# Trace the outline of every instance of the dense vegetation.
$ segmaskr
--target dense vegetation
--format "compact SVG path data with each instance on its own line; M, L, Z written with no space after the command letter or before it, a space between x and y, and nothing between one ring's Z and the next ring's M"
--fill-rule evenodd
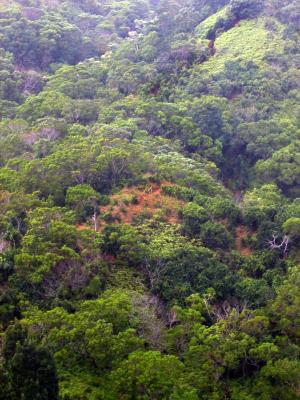
M11 0L0 2L0 400L300 400L300 96L300 7L297 0Z

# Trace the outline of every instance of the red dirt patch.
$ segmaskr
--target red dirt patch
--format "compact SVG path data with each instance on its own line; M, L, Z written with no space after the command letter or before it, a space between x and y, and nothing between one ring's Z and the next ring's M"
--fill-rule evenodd
M249 235L249 233L247 229L241 225L239 225L236 229L236 247L242 256L250 256L252 253L253 252L250 247L244 247L243 244L243 239L246 239Z
M162 211L162 219L172 224L180 223L177 209L184 204L184 202L164 194L161 189L161 185L172 185L170 182L164 182L160 185L150 184L143 188L125 188L118 194L111 196L112 205L101 207L101 214L110 213L113 218L119 218L120 222L126 224L132 224L135 218L144 213L152 217L157 211ZM101 221L100 226L106 223Z

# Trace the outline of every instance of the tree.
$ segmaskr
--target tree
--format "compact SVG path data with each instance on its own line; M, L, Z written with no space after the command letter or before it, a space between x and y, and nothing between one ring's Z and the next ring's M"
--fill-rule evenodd
M291 237L291 239L299 239L300 235L300 218L298 218L292 217L294 218L290 218L284 222L283 227L283 229L284 233Z
M191 235L191 236L199 234L201 230L201 224L206 223L209 217L207 212L204 208L200 206L195 203L189 203L183 208L182 212L184 224L184 229L187 233Z
M11 108L12 107L21 101L22 97L20 89L21 81L21 74L16 73L14 72L13 61L11 53L4 51L1 47L0 52L1 59L0 64L0 100L6 100L10 102L7 106L10 104ZM0 116L5 118L5 114Z
M218 98L213 96L202 96L201 99L194 100L192 104L188 113L199 128L202 133L207 135L214 139L221 138L227 132L226 119L224 113L226 106L226 100L222 98Z
M128 400L134 398L138 400L148 400L152 399L155 400L172 398L172 394L176 386L179 385L183 374L183 364L174 356L161 355L159 352L152 351L144 352L139 351L131 354L127 360L120 364L119 368L112 372L110 379L112 386L113 393L116 398L121 397Z
M153 234L149 243L145 249L144 269L149 280L152 291L168 302L182 304L186 297L194 293L203 293L210 288L214 288L220 299L233 289L234 280L232 275L227 266L216 259L213 252L203 246L197 241L182 236L173 229L165 229L159 234Z
M288 400L299 399L298 387L297 383L300 376L300 364L298 360L290 360L285 358L275 361L269 361L262 369L253 391L254 396L259 393L271 398L279 398L283 400Z
M121 265L136 266L140 264L144 258L145 254L145 247L142 236L139 233L135 227L123 224L116 226L106 226L104 229L104 244L103 248L106 253L111 254L117 258L117 262L121 264Z
M5 358L5 365L8 375L8 399L13 400L21 399L28 400L34 399L41 400L54 400L58 399L58 381L55 364L52 356L46 348L39 347L28 341L28 335L26 330L22 326L18 324L9 328L6 334L3 353Z
M300 181L300 172L299 141L296 141L285 147L284 147L272 154L272 157L264 161L258 161L256 165L256 172L260 177L259 179L264 182L272 180L270 181L276 182L285 194L296 197L299 193L298 189Z
M67 190L66 197L66 204L75 210L77 221L80 222L86 221L87 217L93 216L93 219L95 231L97 231L97 218L99 211L100 195L89 185L83 185L85 184L72 187Z
M16 400L22 398L25 400L35 399L40 400L54 400L58 399L58 381L54 361L50 353L45 349L36 347L32 344L25 343L23 346L19 345L17 346L16 351L10 363L9 371L11 378L11 396L12 400Z
M265 279L261 279L245 278L243 280L242 276L238 282L237 281L236 288L236 293L238 297L247 302L247 304L257 307L264 305L272 295L272 290L268 284Z
M233 242L233 238L223 225L209 221L202 225L200 231L201 231L200 236L203 241L204 245L212 249L218 248L221 249L227 249L231 246Z
M263 8L264 4L263 0L231 0L230 3L229 8L229 12L236 20L252 18L256 17L261 11Z

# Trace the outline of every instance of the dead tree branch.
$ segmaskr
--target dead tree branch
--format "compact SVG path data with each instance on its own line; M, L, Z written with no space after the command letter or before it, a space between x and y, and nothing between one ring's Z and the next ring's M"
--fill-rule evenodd
M286 255L288 251L288 246L290 242L290 239L288 235L284 235L282 241L278 240L278 236L276 235L272 235L272 240L267 241L270 250L280 250L282 251L284 255Z

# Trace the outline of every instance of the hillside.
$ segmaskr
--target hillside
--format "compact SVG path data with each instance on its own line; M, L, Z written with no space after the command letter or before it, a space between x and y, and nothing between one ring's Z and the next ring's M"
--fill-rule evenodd
M300 95L300 6L297 0L78 0L0 0L0 372L0 400L300 400Z

